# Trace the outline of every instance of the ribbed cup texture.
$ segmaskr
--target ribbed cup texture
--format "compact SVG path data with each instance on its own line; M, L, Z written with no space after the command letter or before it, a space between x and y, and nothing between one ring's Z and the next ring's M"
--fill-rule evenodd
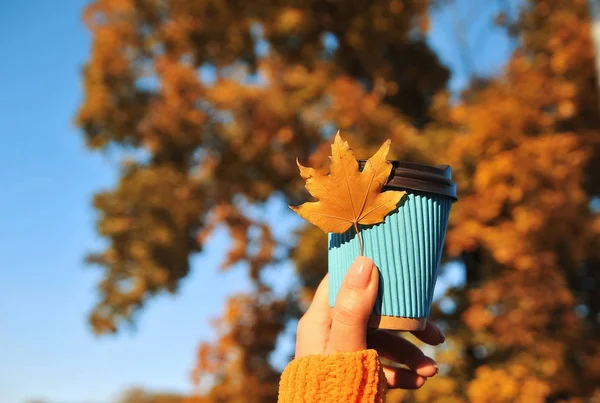
M403 200L399 208L385 218L385 222L371 226L361 226L360 231L364 246L364 255L373 259L380 272L379 294L374 309L374 313L380 315L413 318L421 318L429 316L442 253L452 199L447 197L429 193L407 191L407 195ZM333 306L339 288L350 265L359 254L359 242L353 227L342 234L329 234L328 268L329 272L329 304Z

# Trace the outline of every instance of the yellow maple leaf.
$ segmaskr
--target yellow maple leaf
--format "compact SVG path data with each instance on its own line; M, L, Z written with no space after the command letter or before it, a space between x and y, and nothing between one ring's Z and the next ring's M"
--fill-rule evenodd
M289 207L302 217L326 232L342 233L354 226L359 238L360 247L362 256L362 245L358 225L370 225L382 222L387 214L395 209L406 192L400 191L390 191L381 192L391 173L392 165L386 159L390 146L390 140L385 141L378 151L366 162L364 168L361 172L357 161L347 142L343 141L338 131L332 146L330 173L325 175L312 168L302 166L298 161L301 177L306 180L306 188L312 196L316 198L318 202L308 202L296 207Z

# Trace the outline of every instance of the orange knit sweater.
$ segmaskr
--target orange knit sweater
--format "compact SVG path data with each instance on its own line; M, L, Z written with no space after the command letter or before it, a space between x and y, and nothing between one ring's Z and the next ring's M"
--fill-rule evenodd
M386 387L386 380L382 370L377 352L373 350L364 350L359 352L347 353L339 353L328 355L314 355L293 360L285 369L281 378L279 390L279 403L338 403L383 403Z

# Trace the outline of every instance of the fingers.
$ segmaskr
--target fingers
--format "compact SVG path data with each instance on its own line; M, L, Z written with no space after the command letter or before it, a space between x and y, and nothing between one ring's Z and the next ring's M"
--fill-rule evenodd
M331 332L325 353L360 351L366 348L366 339L367 323L372 311L378 293L378 271L371 259L361 256L353 262L344 279L339 290L332 313Z
M328 340L329 332L331 321L331 309L328 303L328 276L326 275L319 285L309 308L298 324L295 356L296 358L323 353Z
M417 389L423 386L426 382L427 378L416 374L409 370L401 368L396 368L388 366L383 366L383 370L386 377L387 381L388 388L395 389L393 388L408 389Z
M331 315L330 308L328 300L328 273L320 283L316 291L310 306L304 316L310 318L315 321L321 322L325 322L329 323Z
M438 367L436 362L429 357L425 356L419 348L407 340L389 331L383 330L378 330L369 334L368 343L369 348L377 349L379 355L397 363L406 365L417 375L428 377L435 376L438 372Z
M410 332L414 335L420 340L430 345L439 345L445 341L445 336L441 329L431 322L427 321L426 328L420 331L416 331Z

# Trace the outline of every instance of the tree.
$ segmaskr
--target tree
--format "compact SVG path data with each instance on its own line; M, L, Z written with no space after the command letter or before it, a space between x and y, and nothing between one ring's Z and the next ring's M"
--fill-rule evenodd
M455 401L572 401L598 394L600 338L597 283L600 273L598 254L598 209L591 206L598 197L599 121L593 51L585 2L557 1L533 1L524 10L517 25L521 46L514 54L501 77L477 85L463 94L463 103L448 109L448 125L455 130L449 142L446 157L456 172L461 200L456 206L447 240L448 255L461 257L466 266L467 279L464 289L450 290L447 300L454 308L438 314L453 334L448 352L441 360L452 364L443 385L444 395L452 394ZM433 388L416 393L417 402L441 399L440 391Z
M324 166L330 134L339 127L354 147L368 157L385 138L392 138L393 158L432 163L447 161L453 166L460 198L451 217L446 259L464 263L467 272L465 286L450 290L433 314L450 333L448 347L438 355L449 366L421 392L389 394L392 401L552 401L590 397L600 380L600 294L599 217L593 204L600 194L598 94L585 0L528 0L517 22L508 27L519 45L501 77L475 81L456 105L444 89L449 74L424 40L431 5L424 1L390 0L338 2L328 0L274 1L97 0L88 7L84 17L93 37L92 53L84 71L85 99L76 118L91 148L98 150L133 150L132 156L124 157L120 180L113 190L98 193L93 202L99 214L97 231L109 241L107 248L87 258L102 269L105 277L98 287L100 300L89 318L97 333L115 331L134 316L147 299L163 291L174 292L189 270L189 255L199 252L215 227L226 226L233 242L223 266L245 265L255 285L252 295L232 296L217 327L219 342L200 346L195 378L205 388L195 402L275 401L278 373L267 360L285 326L298 317L326 268L326 242L318 228L300 227L293 241L277 238L269 224L247 214L248 206L259 209L268 202L296 204L307 199L295 163L296 158L312 166ZM292 260L301 286L282 298L275 295L260 273Z

